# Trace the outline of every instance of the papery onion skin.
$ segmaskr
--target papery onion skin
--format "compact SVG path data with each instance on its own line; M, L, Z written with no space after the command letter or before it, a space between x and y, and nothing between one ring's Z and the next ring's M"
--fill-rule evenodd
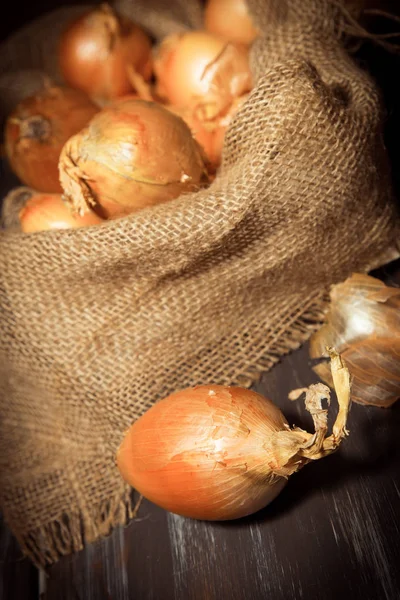
M220 520L240 518L261 509L277 496L286 483L285 474L273 474L274 467L279 471L280 456L276 455L275 464L271 463L271 453L263 447L277 442L278 436L287 433L288 424L281 412L273 403L254 392L240 388L211 385L191 388L174 394L156 404L133 424L118 451L117 463L122 476L145 497L171 512L197 519Z
M76 210L83 212L92 205L102 218L120 217L153 205L171 200L186 192L195 191L209 182L203 152L184 121L156 103L139 100L127 100L118 102L104 109L92 120L87 128L69 140L63 149L60 159L60 179L66 200L72 204Z
M199 104L206 104L206 110L214 111L213 105L221 103L221 107L217 106L216 111L225 109L234 97L240 96L251 89L252 81L248 59L248 51L245 47L228 44L219 37L204 31L191 31L184 33L171 35L164 39L156 51L154 62L154 68L157 78L156 92L160 97L177 106L187 107ZM214 72L207 74L206 70L215 63L218 59L229 48L229 60L224 60L223 77L219 77Z
M245 44L251 44L259 34L258 30L254 25L248 12L247 5L245 0L208 0L206 4L204 15L205 29L229 41Z
M68 139L82 129L99 110L97 106L81 91L63 87L49 86L40 92L24 100L18 104L7 120L5 130L5 149L11 168L24 184L39 191L57 193L62 191L59 180L58 165L61 150Z
M103 4L80 17L68 27L61 38L59 50L59 63L62 74L67 84L84 91L94 100L102 105L120 96L127 94L133 90L127 67L130 66L146 80L150 79L152 72L151 41L145 32L128 18L117 16L108 4Z
M352 388L352 398L354 402L381 407L390 407L400 396L400 289L386 286L382 281L364 274L354 274L344 282L333 287L331 291L331 302L325 323L317 333L313 335L310 341L310 357L319 358L323 356L326 345L334 344L345 360L353 379ZM333 385L329 367L325 362L313 367L318 376L329 385Z
M27 233L31 233L56 229L73 229L87 226L100 224L104 221L91 211L82 216L77 215L72 213L62 200L61 195L57 194L33 193L19 213L19 218L22 232Z

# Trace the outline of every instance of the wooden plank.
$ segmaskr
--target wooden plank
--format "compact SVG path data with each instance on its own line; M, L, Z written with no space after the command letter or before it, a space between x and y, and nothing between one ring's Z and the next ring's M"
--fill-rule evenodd
M0 600L38 600L38 573L36 569L28 559L23 557L17 542L0 514Z

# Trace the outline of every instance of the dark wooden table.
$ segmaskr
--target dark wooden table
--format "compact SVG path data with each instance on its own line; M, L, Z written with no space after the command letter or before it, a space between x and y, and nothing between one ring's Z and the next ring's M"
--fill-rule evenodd
M109 537L72 556L66 557L48 569L43 600L301 600L350 598L354 600L398 600L400 596L400 404L389 410L353 406L349 425L351 434L336 454L307 467L293 477L276 501L255 516L235 522L221 523L198 522L167 513L144 500L137 519L126 528L119 528ZM255 389L275 400L283 410L291 423L312 427L301 403L291 403L286 396L291 389L309 384L317 380L311 369L306 346L287 357L256 385ZM0 600L37 600L37 575L27 560L22 560L7 528L1 528L0 555L3 578L3 596L0 589Z

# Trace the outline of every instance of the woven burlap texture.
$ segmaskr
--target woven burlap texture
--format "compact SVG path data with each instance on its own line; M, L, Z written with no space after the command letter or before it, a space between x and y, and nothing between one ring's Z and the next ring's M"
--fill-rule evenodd
M115 466L115 452L127 427L155 401L173 391L197 383L250 384L256 373L268 369L284 354L304 341L320 322L327 286L344 279L353 271L366 271L392 243L397 233L397 216L392 198L382 137L379 95L371 79L355 65L342 46L343 18L337 4L324 0L249 0L249 7L264 35L254 45L250 58L256 86L227 133L222 166L211 188L97 227L26 235L11 230L0 233L0 329L1 399L0 500L6 519L26 552L39 565L76 550L130 518L129 492ZM48 72L54 75L54 42L70 11L64 10L43 18L9 40L0 53L7 90L11 95L10 78L20 81L14 69L41 69L49 55ZM158 36L200 23L200 6L185 0L135 2L119 2L120 10L131 15Z

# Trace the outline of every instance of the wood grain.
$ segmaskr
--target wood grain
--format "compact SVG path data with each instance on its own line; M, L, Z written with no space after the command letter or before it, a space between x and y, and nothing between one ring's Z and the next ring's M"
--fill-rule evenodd
M349 596L354 600L397 600L400 596L400 534L400 476L398 465L400 450L400 406L385 410L353 405L349 426L352 432L337 454L306 467L292 478L278 499L258 514L236 522L218 523L195 521L167 513L146 501L142 504L138 519L125 529L118 530L110 537L74 556L63 560L49 569L46 599L128 600L215 600L226 599L238 600L335 599ZM284 410L290 423L312 427L301 402L291 402L286 398L289 390L317 381L310 367L306 346L287 358L254 387L272 399Z

